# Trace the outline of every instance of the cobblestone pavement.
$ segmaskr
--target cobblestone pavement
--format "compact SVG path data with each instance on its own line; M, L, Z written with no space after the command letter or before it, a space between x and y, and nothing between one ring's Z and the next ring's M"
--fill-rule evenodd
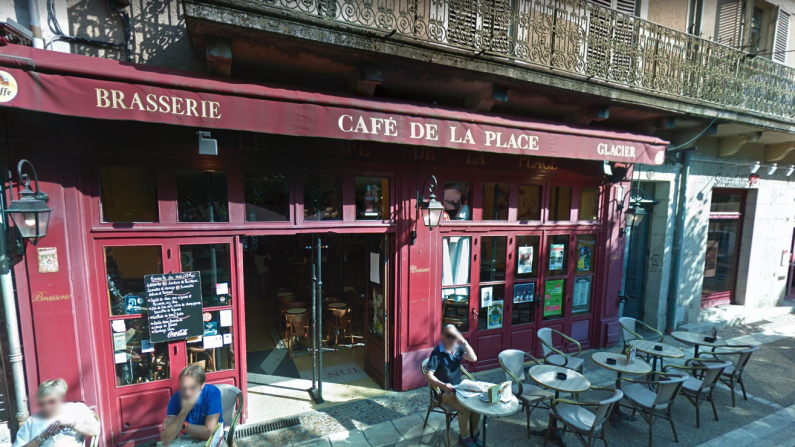
M727 387L722 386L715 391L719 421L714 421L708 403L702 408L701 429L695 429L695 408L684 398L677 399L673 411L680 443L675 443L669 425L663 420L655 425L654 446L703 446L708 447L753 445L757 447L784 446L795 447L795 373L795 315L789 314L748 325L721 329L719 335L735 344L760 344L761 348L753 357L745 372L749 401L744 401L740 392L736 407L731 407L731 394ZM238 447L263 447L297 445L331 447L446 446L444 419L441 415L432 414L424 431L422 427L428 403L427 387L340 405L300 415L300 426L240 439ZM518 413L509 417L489 419L488 444L494 446L542 445L544 438L535 436L528 441L524 414ZM620 427L606 426L606 433L611 446L635 446L648 444L648 425L639 417L637 421L623 422ZM590 352L583 352L580 357L585 358L584 373L594 385L612 385L616 375L590 361ZM548 412L540 409L532 413L531 423L533 430L545 428ZM505 380L502 370L492 370L475 374L479 380L497 382ZM666 342L686 349L692 357L692 349L666 336ZM451 438L455 446L458 435L455 421L451 429ZM580 445L572 435L566 434L567 445ZM581 397L588 400L588 392ZM618 346L610 350L618 352Z

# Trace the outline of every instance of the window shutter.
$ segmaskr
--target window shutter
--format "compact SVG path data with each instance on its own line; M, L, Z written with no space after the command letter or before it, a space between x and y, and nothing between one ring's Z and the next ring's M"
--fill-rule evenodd
M742 26L743 8L743 2L740 0L720 0L717 5L717 13L715 35L715 40L722 44L738 48L741 44L740 39Z
M616 4L615 7L618 11L626 14L635 15L636 9L636 0L616 0Z
M790 14L784 11L779 8L777 14L776 28L775 33L773 49L774 52L773 57L774 60L781 63L786 63L789 39L790 25L790 21L791 17Z
M450 0L449 5L448 41L469 47L475 47L475 37L477 29L477 2L469 0Z

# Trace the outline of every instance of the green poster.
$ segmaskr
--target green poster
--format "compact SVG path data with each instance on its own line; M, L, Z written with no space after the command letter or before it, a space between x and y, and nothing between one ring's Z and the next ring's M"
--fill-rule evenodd
M562 315L562 306L563 298L564 280L550 280L545 283L544 302L543 316L546 317L552 316L553 317Z

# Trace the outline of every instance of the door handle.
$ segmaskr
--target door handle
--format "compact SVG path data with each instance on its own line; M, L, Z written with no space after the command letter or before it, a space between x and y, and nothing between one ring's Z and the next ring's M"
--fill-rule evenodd
M477 318L479 317L479 314L477 310L473 309L472 310L471 312L474 317Z
M179 346L175 345L173 347L173 353L175 357L178 355L178 347Z

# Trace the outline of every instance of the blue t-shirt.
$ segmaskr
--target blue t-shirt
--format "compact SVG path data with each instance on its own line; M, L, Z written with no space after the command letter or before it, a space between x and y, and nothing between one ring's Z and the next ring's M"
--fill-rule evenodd
M188 414L185 420L187 423L195 425L205 425L206 416L211 415L219 414L219 422L223 422L221 394L220 390L214 385L206 384L203 389L194 407ZM178 415L182 409L181 403L180 392L178 391L170 399L167 410L167 415Z
M427 366L427 370L434 372L435 377L440 381L444 383L448 383L454 386L460 384L462 380L461 375L461 362L466 351L464 347L459 345L453 354L448 353L441 343L431 352Z

